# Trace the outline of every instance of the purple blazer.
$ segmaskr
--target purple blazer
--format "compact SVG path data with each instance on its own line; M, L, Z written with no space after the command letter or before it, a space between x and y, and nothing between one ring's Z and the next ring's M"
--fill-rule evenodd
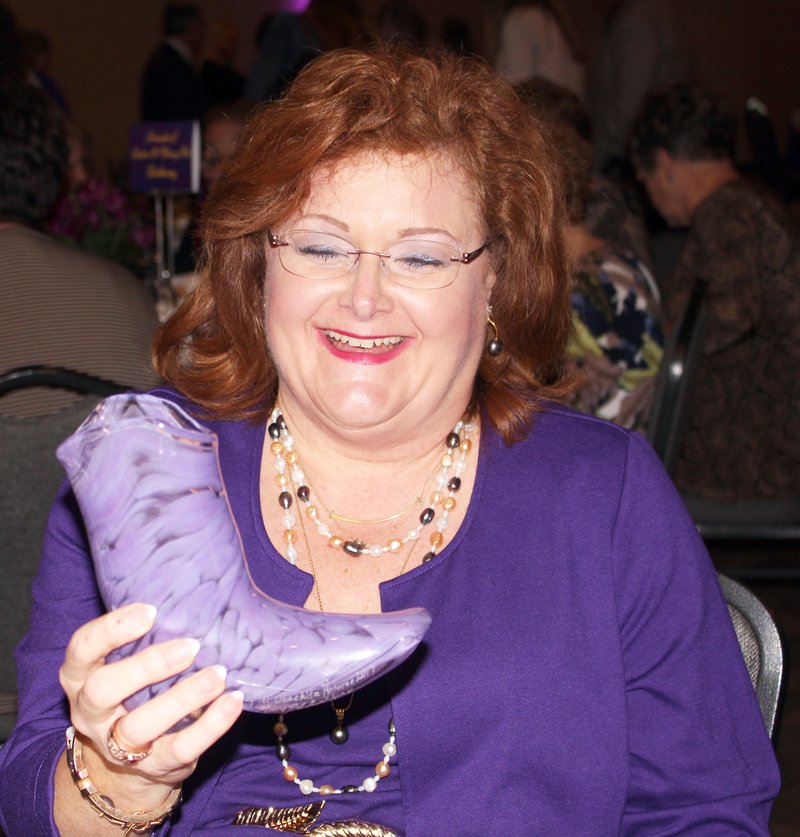
M351 740L339 747L327 738L335 716L328 706L287 716L292 759L302 777L337 786L361 783L379 759L389 717L395 718L398 751L391 774L373 792L328 797L320 822L353 818L379 823L409 837L508 835L612 835L617 834L766 835L770 807L780 785L777 766L710 560L673 486L643 437L597 419L553 406L537 417L528 439L509 447L489 428L483 431L476 483L464 523L446 548L430 562L380 586L383 610L425 606L434 620L422 646L403 666L357 695L348 719ZM47 532L29 633L17 651L21 706L19 726L0 754L0 808L7 835L56 834L52 816L53 770L62 752L67 713L56 674L72 631L102 610L73 497L65 486L56 499ZM230 824L236 811L251 806L294 806L313 800L281 777L270 717L248 713L205 756L185 787L185 801L161 834L240 834L245 830ZM223 474L255 580L269 595L300 605L311 592L311 576L290 565L268 542L259 511L258 479L264 427L224 421L210 424L219 436Z

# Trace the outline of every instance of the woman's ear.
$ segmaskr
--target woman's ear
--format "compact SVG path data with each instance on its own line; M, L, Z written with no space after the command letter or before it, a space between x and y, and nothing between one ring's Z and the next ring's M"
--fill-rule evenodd
M487 305L490 303L491 294L497 279L495 271L492 269L485 274L483 281L485 292Z

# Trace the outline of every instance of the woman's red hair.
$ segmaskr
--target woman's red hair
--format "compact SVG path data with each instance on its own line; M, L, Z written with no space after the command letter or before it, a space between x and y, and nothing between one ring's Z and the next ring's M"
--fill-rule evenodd
M396 47L379 47L372 50L337 50L322 55L300 73L284 97L261 107L249 122L237 149L204 206L201 228L203 244L197 287L160 331L154 345L154 361L162 377L216 418L264 420L277 394L276 370L267 349L263 311L265 269L269 251L266 233L302 210L314 172L363 153L430 156L453 161L473 184L497 278L492 295L492 315L506 348L497 358L484 354L476 378L472 408L482 408L508 443L524 435L539 400L562 397L569 387L559 376L569 327L569 277L562 237L564 214L556 164L544 129L520 102L513 89L479 61L446 53L424 56Z

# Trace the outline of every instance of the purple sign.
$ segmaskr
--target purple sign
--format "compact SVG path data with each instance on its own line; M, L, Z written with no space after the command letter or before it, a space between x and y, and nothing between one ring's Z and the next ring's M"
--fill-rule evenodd
M131 192L139 193L176 194L195 193L199 191L200 181L200 129L198 121L175 121L171 122L143 122L132 125L129 140L129 167Z

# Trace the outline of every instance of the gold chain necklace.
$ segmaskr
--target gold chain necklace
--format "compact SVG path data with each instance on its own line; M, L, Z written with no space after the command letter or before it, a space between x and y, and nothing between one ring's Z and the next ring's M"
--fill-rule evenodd
M423 497L427 489L429 483L435 475L438 465L426 479L420 492L408 506L396 513L382 518L367 520L347 517L339 514L328 507L317 491L317 498L320 505L327 514L328 518L336 521L358 525L375 525L388 522L402 518L411 512L415 507L423 503Z
M411 504L404 509L394 514L381 518L365 520L347 517L339 514L332 510L328 510L328 517L341 522L359 525L374 525L393 521L405 516L416 506L422 504L423 499L421 495L418 495ZM325 508L325 504L320 500L320 504Z

